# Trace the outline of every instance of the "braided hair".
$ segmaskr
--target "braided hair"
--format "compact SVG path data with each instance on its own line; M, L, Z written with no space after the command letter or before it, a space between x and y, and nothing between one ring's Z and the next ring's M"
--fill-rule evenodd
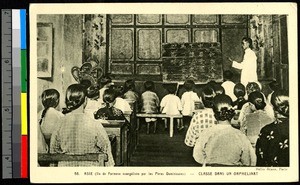
M259 84L255 82L249 82L246 86L246 92L248 96L251 92L257 91L260 92L261 90Z
M264 97L262 93L257 91L253 91L255 92L252 92L249 94L248 101L254 105L257 110L263 110L265 108L266 104L264 100Z
M85 100L87 93L85 86L84 86L80 84L73 84L69 86L66 91L66 98L65 100L66 108L63 109L63 114L66 114L70 112L79 108L85 101Z
M214 115L217 121L224 121L226 120L231 121L235 114L235 112L231 105L232 105L232 101L230 97L229 96L224 94L219 94L221 95L217 95L214 99L214 105L213 109L214 111Z
M202 90L201 97L203 101L204 106L207 108L213 108L213 99L215 95L214 90L209 86L207 86Z
M40 120L39 119L39 124L41 125L44 118L49 108L51 107L56 108L59 102L60 94L56 89L47 89L45 90L44 90L41 96L42 102L42 106L43 104L44 108L42 112Z
M117 96L117 92L113 89L106 89L104 92L103 96L103 100L106 104L106 107L109 108L110 108L110 104L114 102L116 100Z

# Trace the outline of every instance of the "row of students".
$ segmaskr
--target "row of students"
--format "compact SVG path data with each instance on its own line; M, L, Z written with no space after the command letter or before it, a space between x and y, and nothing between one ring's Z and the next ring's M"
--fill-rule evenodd
M114 160L112 156L110 142L107 134L102 124L97 121L84 111L87 101L87 90L85 86L81 84L72 84L67 88L65 102L66 107L63 110L63 114L55 109L59 101L59 93L55 90L52 89L44 91L42 95L42 102L44 106L44 110L41 111L39 125L41 128L39 135L39 142L38 146L43 148L38 148L39 152L61 153L72 154L83 154L105 152L108 156L108 161L105 162L105 166L114 166ZM83 161L63 161L58 163L58 166L96 166L100 164L97 162ZM44 138L47 142L42 143ZM55 101L55 104L51 103Z
M216 123L201 132L195 142L193 152L194 159L203 166L240 166L289 167L289 103L288 92L281 90L276 90L271 97L271 102L276 113L276 119L263 126L261 126L257 135L257 141L254 147L251 142L251 138L240 130L233 127L232 128L231 121L236 113L232 106L232 101L230 97L224 94L218 95L213 98L213 110Z
M237 100L231 103L236 113L235 120L232 124L246 134L248 130L250 135L254 135L258 132L257 129L259 129L266 124L271 123L274 119L274 112L270 105L265 104L264 95L261 93L259 88L251 88L254 87L258 87L258 85L256 86L251 83L247 86L247 92L250 93L247 101L245 98L245 87L239 83L234 86L234 92L237 96ZM193 116L188 130L187 132L185 141L186 145L193 147L195 143L195 141L203 130L208 128L214 125L216 120L214 119L213 106L213 99L216 95L220 94L224 94L226 92L216 91L212 83L208 83L203 89L201 93L201 97L204 105L204 108L196 111ZM254 120L261 123L259 128L258 123L254 128L253 125L250 129L246 128L249 126L248 122L252 122L252 121L247 114L254 113L257 119L258 120ZM252 131L256 129L256 132Z
M241 83L234 85L233 92L237 99L232 104L236 112L236 114L232 124L246 134L248 130L248 135L252 135L255 136L259 130L265 125L271 123L275 119L274 115L274 111L271 105L266 102L264 94L262 93L258 84L254 82L252 82L247 85L246 89ZM201 94L204 106L204 109L198 111L194 114L189 128L186 136L185 143L189 146L194 146L195 141L202 130L211 127L214 123L214 118L211 105L213 97L219 94L225 94L225 92L217 91L216 90L214 83L208 83L204 89L203 89ZM252 120L252 118L248 114L252 113L256 116L256 120ZM252 122L256 122L260 123L253 126ZM246 92L247 92L248 99L245 98ZM255 138L252 143L254 145Z
M225 88L213 81L209 82L203 90L199 98L193 90L195 83L191 80L187 80L184 85L186 91L182 96L180 100L175 94L176 90L169 88L169 94L164 97L161 102L154 91L154 83L150 81L145 82L144 84L146 91L141 96L141 100L135 91L134 81L130 81L126 81L124 86L127 91L123 92L125 98L125 94L135 100L141 102L142 106L141 111L148 113L154 113L161 112L169 114L183 114L186 125L190 124L187 134L185 142L188 146L194 146L199 136L198 136L204 129L212 126L216 121L214 118L212 109L213 105L212 99L219 94L225 94L226 92ZM89 102L94 102L95 106L91 106L91 111L89 115L96 119L116 119L108 116L120 116L120 119L124 119L123 111L115 111L120 109L116 108L117 99L121 99L121 90L116 91L115 89L111 88L111 80L109 79L104 81L102 90L91 88L88 83L83 83L81 87L86 89L87 105L84 105L84 112L87 113L87 109ZM255 83L249 83L246 88L241 84L236 84L233 89L234 94L236 97L236 103L238 108L241 107L241 111L238 120L244 121L244 112L253 112L261 109L255 105L260 102L263 105L266 98L260 91L260 86ZM44 108L39 114L41 130L45 137L46 142L49 147L50 137L54 125L49 122L55 123L63 116L59 111L55 112L55 108L58 104L59 98L59 94L55 89L45 90L42 96ZM195 113L194 112L194 106L196 101L200 101L204 105L203 109ZM100 106L98 101L101 97L104 107ZM146 122L156 122L156 119L146 119ZM62 113L66 114L70 112L67 107ZM247 126L241 124L240 128L247 130ZM245 94L249 97L254 97L246 101ZM259 92L255 94L251 95L252 92ZM45 121L49 117L51 121ZM47 124L41 124L44 120ZM178 127L182 128L183 126L179 124ZM275 114L272 110L268 112ZM102 96L98 95L102 92ZM230 104L235 106L235 103ZM162 108L159 110L159 106Z

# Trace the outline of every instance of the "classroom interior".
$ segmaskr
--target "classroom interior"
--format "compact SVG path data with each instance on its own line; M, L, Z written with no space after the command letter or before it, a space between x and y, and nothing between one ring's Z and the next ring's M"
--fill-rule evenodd
M43 39L38 41L38 58L48 58L51 62L47 72L38 73L37 89L38 99L38 111L44 109L39 97L45 89L54 88L60 92L60 102L57 109L61 110L64 106L65 93L68 86L78 82L72 70L76 67L80 68L85 62L92 61L96 62L96 69L92 75L96 80L105 74L109 74L116 85L123 85L126 80L131 79L135 80L137 92L141 94L145 91L143 84L147 79L155 82L155 91L160 100L167 94L165 84L177 85L177 94L180 98L184 90L182 86L185 79L192 79L196 82L195 91L198 95L206 83L212 80L218 83L223 83L223 71L230 70L234 73L233 82L237 83L240 79L240 71L231 67L228 57L232 58L238 61L242 61L244 53L240 43L243 37L250 37L253 41L253 49L257 57L257 69L258 79L262 86L262 92L267 94L271 91L268 86L269 81L276 80L280 85L282 89L289 89L289 72L287 15L235 15L173 14L83 14L39 14L37 18L37 28L42 30L45 28L50 30L51 40L46 41L50 49L44 50ZM163 121L159 122L156 133L146 134L146 125L141 121L139 130L130 130L121 126L116 129L110 128L120 141L115 141L117 166L200 166L192 159L192 149L184 144L185 133L174 130L173 138L169 136L169 131L164 130ZM208 48L215 47L220 51L210 63L192 48L200 45ZM136 128L138 119L134 110L130 118L130 123ZM171 47L177 47L174 52Z

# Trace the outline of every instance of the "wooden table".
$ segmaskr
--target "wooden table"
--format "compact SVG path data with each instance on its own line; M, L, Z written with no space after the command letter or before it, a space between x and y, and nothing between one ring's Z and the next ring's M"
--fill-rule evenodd
M182 115L172 115L162 114L158 114L152 113L154 114L140 113L139 113L135 116L138 118L170 118L170 129L169 131L170 137L173 137L174 129L174 118L182 118ZM137 119L137 131L139 128L139 123L140 123L139 119Z
M108 135L115 135L116 137L116 155L115 162L116 166L123 166L123 165L127 166L128 164L128 149L127 144L128 130L128 126L124 121L116 120L108 120L108 123L102 123Z

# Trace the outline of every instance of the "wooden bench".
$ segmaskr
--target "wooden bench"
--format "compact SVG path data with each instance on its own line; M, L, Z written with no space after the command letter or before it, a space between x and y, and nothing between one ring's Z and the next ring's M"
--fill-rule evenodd
M103 153L93 153L80 155L62 154L57 153L53 154L49 153L38 153L38 162L47 162L56 163L62 161L96 161L98 162L100 166L105 166L104 163L104 162L108 160L108 158L107 154L102 152Z
M180 118L181 120L182 116L183 115L172 115L162 114L158 113L158 114L153 113L153 114L142 113L138 113L136 116L137 118L169 118L170 120L170 127L169 131L170 137L173 137L174 129L174 118ZM140 122L139 119L137 119L137 130L139 130L139 126Z

